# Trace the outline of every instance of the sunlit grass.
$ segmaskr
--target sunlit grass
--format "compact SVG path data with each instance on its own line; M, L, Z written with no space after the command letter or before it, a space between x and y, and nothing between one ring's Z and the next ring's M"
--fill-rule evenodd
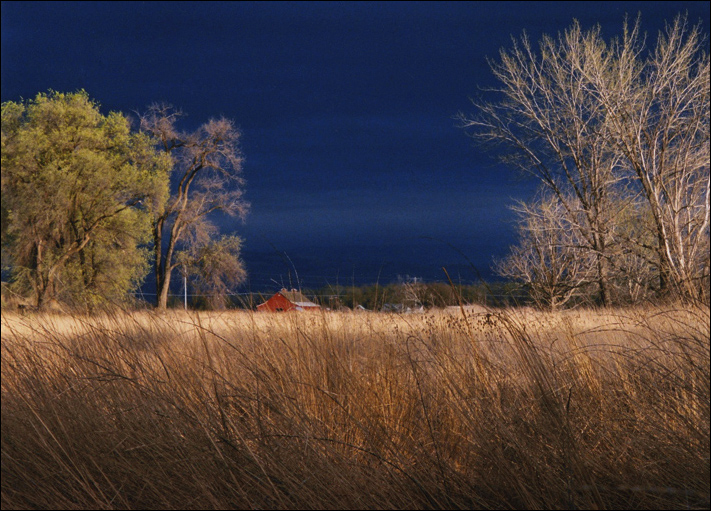
M2 314L2 508L564 508L709 508L709 309L643 308L611 311L569 311L552 314L526 310L491 311L486 314L452 311L421 314L343 313L122 313L87 316Z

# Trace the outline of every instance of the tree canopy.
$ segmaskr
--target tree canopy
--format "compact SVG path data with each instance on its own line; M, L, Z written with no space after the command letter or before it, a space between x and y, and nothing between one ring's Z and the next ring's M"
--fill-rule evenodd
M169 157L157 150L148 134L133 132L126 116L115 111L103 116L97 103L84 90L72 93L47 92L27 101L2 103L2 266L11 269L13 285L18 291L32 296L37 306L41 307L52 298L83 304L122 299L139 284L149 270L149 253L140 246L149 240L154 212L163 210L169 193L168 178L171 162Z
M178 130L177 123L182 114L170 105L153 103L141 117L141 129L153 139L157 146L171 161L172 193L164 208L153 210L153 244L155 260L157 308L167 307L172 272L180 266L190 277L196 289L209 296L210 303L214 306L224 303L224 295L230 287L243 281L246 275L240 256L241 240L235 236L219 236L219 229L209 216L217 212L232 216L245 217L249 205L244 199L243 180L241 176L243 158L239 147L240 133L231 120L224 118L209 120L192 133Z

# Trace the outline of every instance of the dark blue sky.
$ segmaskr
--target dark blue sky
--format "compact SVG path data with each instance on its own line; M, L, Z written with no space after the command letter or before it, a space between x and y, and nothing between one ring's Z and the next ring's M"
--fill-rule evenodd
M710 2L432 2L357 3L65 2L2 2L2 101L30 98L42 90L72 91L83 88L107 110L142 110L153 101L166 101L187 112L186 129L221 115L234 119L242 131L247 197L253 206L245 224L229 221L224 226L245 238L244 256L254 289L288 282L289 268L295 268L303 287L317 287L329 283L389 281L400 275L443 280L442 266L467 283L475 280L467 259L487 277L493 256L502 256L513 241L511 202L529 197L537 185L498 165L456 126L455 113L472 110L468 99L492 81L486 58L497 58L498 50L526 30L532 40L566 29L575 17L585 29L599 23L606 39L619 34L624 15L642 15L642 28L652 36L679 12L688 11L691 22L702 20L704 33L708 33Z

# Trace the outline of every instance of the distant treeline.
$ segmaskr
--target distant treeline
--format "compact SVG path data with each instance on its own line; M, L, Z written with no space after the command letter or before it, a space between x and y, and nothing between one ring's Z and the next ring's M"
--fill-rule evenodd
M353 309L359 306L369 310L378 310L387 309L389 305L401 305L407 308L427 308L453 306L461 304L477 304L497 306L510 305L530 301L521 286L514 283L497 282L472 285L452 285L442 282L428 282L411 281L405 282L391 283L387 285L341 286L329 286L311 291L306 289L305 295L314 297L318 304L334 309L345 307Z
M530 296L520 284L500 281L476 284L462 285L439 282L425 282L412 280L405 282L395 282L384 285L378 284L356 285L351 286L331 285L318 288L302 288L301 292L309 299L325 308L333 310L362 308L375 311L388 310L427 309L472 304L478 304L497 307L521 305L530 305L532 301ZM273 292L248 292L227 295L227 308L252 309L272 296ZM204 296L188 295L187 308L200 310L211 308L210 301ZM184 297L176 294L169 298L168 307L181 308L185 305Z

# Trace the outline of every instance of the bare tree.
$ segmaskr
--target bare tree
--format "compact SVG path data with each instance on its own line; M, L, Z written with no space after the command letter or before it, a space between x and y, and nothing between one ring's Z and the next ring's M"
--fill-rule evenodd
M422 308L427 301L428 289L424 282L416 277L407 276L403 278L399 278L400 282L400 296L404 305L409 308L418 309Z
M155 139L163 151L171 156L174 164L171 179L172 192L165 208L155 213L153 227L158 308L166 308L172 271L190 255L191 246L193 255L202 253L195 247L208 247L217 230L209 215L218 211L228 215L244 217L249 207L243 196L243 181L241 177L242 155L238 145L240 134L231 120L223 118L208 121L192 133L182 133L176 127L176 122L182 114L169 105L153 104L141 118L141 128ZM185 253L179 258L175 257L182 248Z
M184 269L185 274L190 280L193 287L200 295L204 296L211 309L223 309L228 303L228 296L232 290L232 286L239 284L246 278L246 271L240 258L241 240L238 236L227 235L216 239L211 239L204 243L190 244L188 248L177 255L176 260Z
M688 29L685 17L680 16L659 36L656 49L645 57L644 38L640 36L639 21L630 28L625 21L623 37L608 44L602 38L598 27L584 33L577 22L556 39L544 36L536 53L525 35L508 51L502 50L500 63L490 64L501 86L491 92L500 94L499 102L477 102L478 116L460 115L463 127L471 129L473 136L483 141L502 144L509 150L502 158L539 178L559 199L579 237L596 257L596 279L603 305L610 302L611 263L616 254L636 254L638 264L644 247L615 234L617 219L641 196L649 205L655 233L656 260L652 262L659 273L659 287L662 292L672 291L686 297L708 296L704 282L708 282L709 196L709 56L704 51L699 27ZM578 217L566 197L574 198L584 213Z
M580 295L582 290L588 288L595 279L595 255L584 246L585 242L576 236L580 232L569 223L566 209L575 201L569 197L565 206L553 195L541 196L530 204L519 203L514 209L519 216L518 234L519 238L518 244L512 247L508 256L495 263L494 270L499 275L522 283L528 290L533 300L539 307L554 310L565 305L573 298Z
M611 235L614 239L614 250L610 252L609 263L611 271L610 292L614 303L622 304L637 303L651 298L658 290L658 278L656 252L656 239L653 234L650 211L646 203L630 189L622 189L615 199L619 204L614 223L610 229Z
M475 103L478 113L473 116L460 114L461 125L475 138L481 141L504 146L503 161L535 176L555 195L580 241L595 257L596 281L603 305L609 304L609 276L610 228L617 213L608 195L619 179L618 169L621 158L611 143L606 109L595 97L587 92L589 79L583 70L606 66L611 57L601 37L599 27L585 33L577 22L556 39L544 35L537 53L524 33L520 41L514 40L512 50L501 50L499 63L489 62L501 86L488 92L499 96L499 101Z
M710 203L709 144L709 55L699 26L688 28L686 16L679 16L659 35L655 50L643 61L639 58L645 50L638 23L629 31L626 26L624 39L612 47L613 58L610 66L582 70L591 82L590 95L605 108L612 136L611 140L624 159L625 166L635 179L641 195L649 205L657 241L657 258L661 290L693 299L709 295L704 283L708 281Z

